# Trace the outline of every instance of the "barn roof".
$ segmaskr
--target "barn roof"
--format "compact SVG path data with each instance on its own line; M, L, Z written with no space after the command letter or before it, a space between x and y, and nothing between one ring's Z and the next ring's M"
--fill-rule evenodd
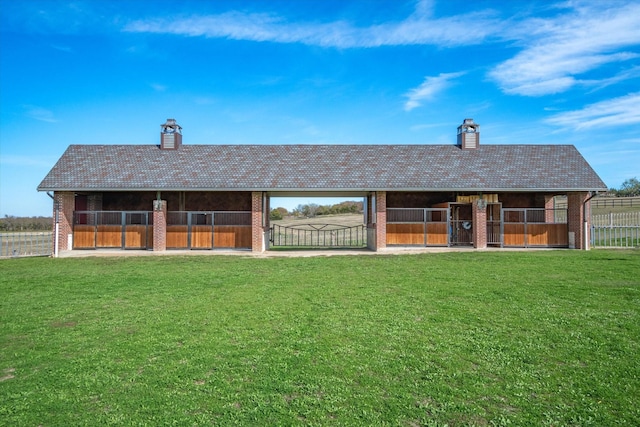
M71 145L40 184L38 191L131 191L154 190L177 191L203 190L234 191L421 191L546 191L591 191L606 190L606 185L573 145L483 145L471 150L463 150L455 145L182 145L178 150L162 150L156 145Z

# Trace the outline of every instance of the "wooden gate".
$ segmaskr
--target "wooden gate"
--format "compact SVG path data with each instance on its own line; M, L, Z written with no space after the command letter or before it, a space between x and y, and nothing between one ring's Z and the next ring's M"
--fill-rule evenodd
M100 249L104 248L127 249L147 249L153 247L153 217L152 212L146 211L75 211L73 229L73 249Z
M386 235L388 245L423 246L447 246L449 242L448 222L449 210L445 208L389 208L387 211L387 220Z
M167 248L174 249L187 249L252 248L251 212L243 211L221 211L201 212L173 211L167 213Z
M524 208L520 209L506 208L503 211L503 242L504 246L519 247L568 247L567 209Z

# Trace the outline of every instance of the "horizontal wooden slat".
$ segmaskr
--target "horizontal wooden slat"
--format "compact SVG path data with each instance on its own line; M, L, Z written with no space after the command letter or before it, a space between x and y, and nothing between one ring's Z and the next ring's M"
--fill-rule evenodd
M91 249L95 248L95 242L96 227L92 225L75 225L73 232L73 249Z

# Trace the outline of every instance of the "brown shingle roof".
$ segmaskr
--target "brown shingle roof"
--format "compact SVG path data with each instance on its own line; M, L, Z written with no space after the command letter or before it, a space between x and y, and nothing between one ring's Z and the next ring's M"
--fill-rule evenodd
M284 191L440 190L477 191L517 190L525 191L546 190L582 191L606 190L605 184L576 149L570 145L483 145L474 150L462 150L454 145L183 145L177 150L161 150L157 145L71 145L38 187L39 191L180 190L229 190Z

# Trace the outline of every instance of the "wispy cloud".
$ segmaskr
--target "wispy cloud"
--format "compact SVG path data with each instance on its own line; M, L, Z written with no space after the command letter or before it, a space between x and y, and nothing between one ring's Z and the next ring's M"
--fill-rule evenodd
M27 167L39 167L50 168L52 163L55 162L55 158L42 158L33 156L13 155L0 155L0 164L16 166Z
M162 84L155 83L151 83L150 85L152 89L158 92L163 92L167 90L167 86Z
M546 120L547 123L557 126L578 130L611 126L632 125L640 124L640 92L636 92L620 97L592 104L591 104L580 110L570 111L557 114Z
M410 111L422 105L423 101L428 101L434 99L436 95L444 90L452 84L452 80L465 74L465 72L458 72L454 73L442 73L437 76L426 77L422 84L417 87L412 89L405 95L408 99L404 105L405 111Z
M501 26L499 20L490 12L468 12L453 16L440 18L432 17L432 0L421 0L414 13L402 21L385 23L366 27L357 27L345 21L293 23L278 15L266 13L247 13L235 11L215 15L195 16L179 19L168 19L164 18L137 20L126 25L124 30L130 32L171 34L196 37L222 38L263 42L296 43L326 47L345 48L373 47L399 45L433 44L447 46L470 44L478 44L488 37L498 32Z
M581 4L569 13L559 15L546 19L531 19L521 22L516 28L504 34L505 38L512 38L526 46L518 54L495 67L489 74L506 93L530 96L537 96L563 92L578 84L595 85L597 81L581 80L581 76L604 65L617 62L623 62L638 57L638 53L623 50L640 44L640 3L632 2L621 7L620 3L608 2L595 2Z
M22 105L25 110L25 114L29 117L36 120L51 123L55 123L59 121L55 117L53 112L47 109L38 106L30 105Z
M70 53L73 51L71 47L67 46L59 45L52 44L51 47L56 50L68 53Z

